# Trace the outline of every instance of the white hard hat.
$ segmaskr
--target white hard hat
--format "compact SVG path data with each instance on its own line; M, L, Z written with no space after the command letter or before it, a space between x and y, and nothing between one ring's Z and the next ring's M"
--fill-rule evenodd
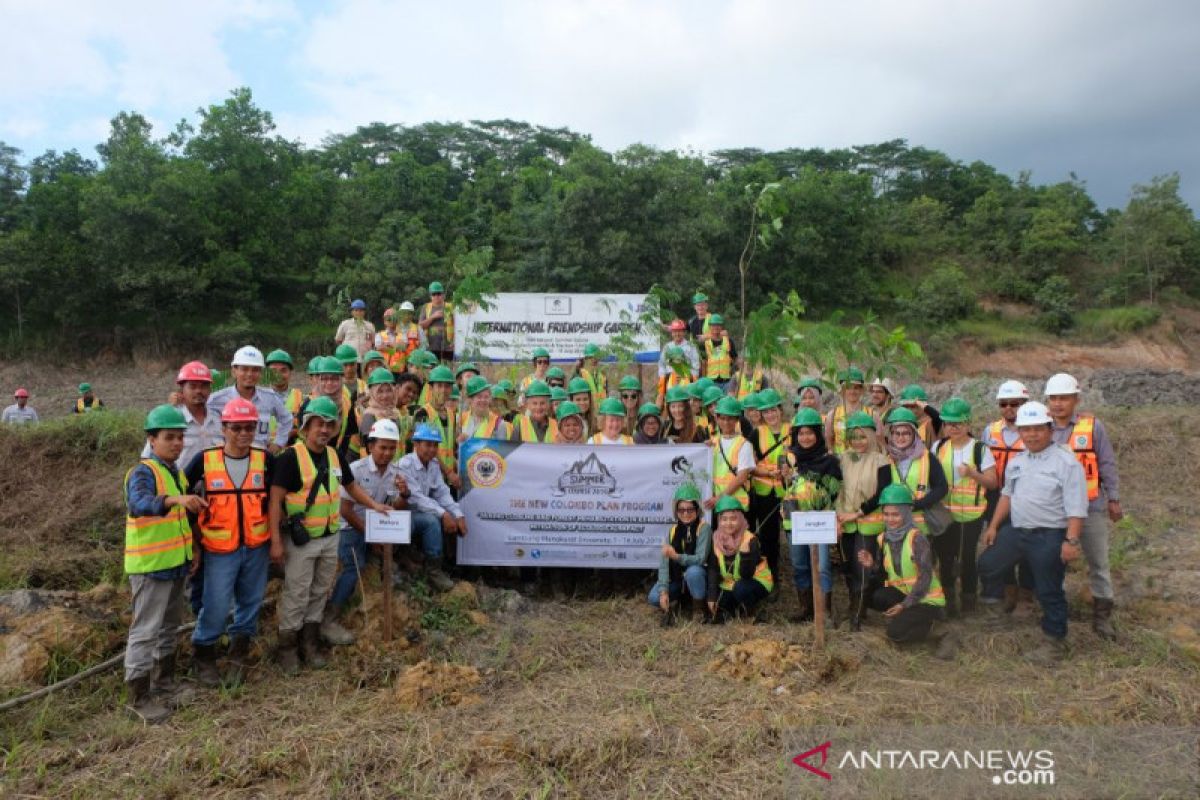
M252 346L247 345L240 348L236 351L232 360L232 366L265 367L264 357L260 350Z
M399 307L399 311L407 311L412 312L416 310L412 302L407 301L403 301Z
M368 434L368 438L377 439L386 439L396 441L400 441L400 434L397 426L393 421L386 419L381 419L374 422Z
M1027 426L1032 426L1050 424L1052 420L1045 405L1039 402L1031 401L1021 406L1017 413L1016 422L1016 427Z
M1015 399L1029 399L1029 390L1024 384L1016 380L1007 380L1002 383L999 388L996 397L997 400Z
M1046 383L1044 392L1044 396L1067 395L1079 394L1080 391L1078 382L1072 375L1065 373L1057 373L1049 378Z

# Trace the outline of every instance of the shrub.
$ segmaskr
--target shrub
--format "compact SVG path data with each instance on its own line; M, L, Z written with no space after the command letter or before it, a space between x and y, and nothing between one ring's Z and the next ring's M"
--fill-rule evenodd
M960 265L952 261L945 260L936 263L933 270L920 282L914 294L902 302L902 308L911 319L931 325L937 326L963 319L974 313L977 307L977 294L968 277Z
M1038 325L1050 333L1061 333L1071 328L1074 323L1074 309L1077 302L1068 280L1060 275L1053 275L1047 279L1035 293L1034 302L1039 312Z

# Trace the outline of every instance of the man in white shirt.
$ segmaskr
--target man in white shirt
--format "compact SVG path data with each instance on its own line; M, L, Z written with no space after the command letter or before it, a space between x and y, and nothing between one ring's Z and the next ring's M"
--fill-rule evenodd
M244 346L237 351L232 360L232 374L235 384L211 394L206 405L208 419L204 423L214 443L221 441L220 417L225 405L235 397L240 397L253 403L259 412L258 430L253 444L276 455L287 446L294 422L292 413L288 410L283 398L272 389L258 385L266 365L261 351L252 346ZM274 438L270 435L270 421L273 416L276 422Z
M355 299L351 305L351 318L342 321L339 325L335 334L335 345L348 344L354 347L360 358L375 345L375 329L373 323L365 320L367 305L362 299Z
M443 477L440 463L437 458L441 435L437 429L425 422L417 425L412 437L412 451L399 461L399 471L407 484L410 494L407 500L411 515L411 531L419 536L426 558L427 569L430 581L436 588L449 589L454 583L441 569L443 558L443 534L463 536L467 535L467 521Z
M15 403L4 409L3 415L0 419L4 423L21 425L22 424L30 424L39 422L38 414L32 407L28 406L29 392L23 388L18 388L14 394Z

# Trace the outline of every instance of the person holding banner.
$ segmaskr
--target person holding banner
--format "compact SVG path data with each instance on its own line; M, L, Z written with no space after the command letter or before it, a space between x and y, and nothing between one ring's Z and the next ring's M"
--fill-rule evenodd
M459 434L456 441L460 444L470 438L485 438L508 439L510 435L509 425L492 408L491 384L482 375L475 375L469 379L466 390L469 406L468 410L460 414Z
M744 512L749 510L749 495L747 489L755 464L753 450L749 442L737 432L742 411L741 404L732 396L723 396L716 405L716 418L720 433L713 443L713 496L704 502L707 509L713 509L722 498L729 497L735 499Z
M649 444L653 445L666 443L662 436L662 428L661 409L653 403L646 403L639 408L637 414L637 422L633 438L634 444Z
M701 493L693 483L684 483L677 488L673 496L675 521L662 548L662 556L656 584L651 588L648 598L649 604L660 608L663 613L662 625L667 628L677 620L685 586L691 601L691 613L700 604L706 618L709 612L704 604L707 597L707 566L711 549L711 528L701 517L700 509Z
M633 438L624 433L625 421L625 409L617 398L606 398L600 405L600 430L590 437L590 443L598 445L633 445Z
M569 398L579 409L587 425L587 432L597 431L596 411L592 393L588 382L579 376L571 379L567 387Z
M550 417L551 391L543 381L536 380L526 386L523 394L526 411L515 418L512 426L511 437L513 441L536 443L552 443L556 440L558 432L556 422Z
M773 589L773 577L766 559L762 554L757 537L749 531L744 506L736 499L727 495L720 498L715 507L718 523L707 567L707 594L710 617L705 621L720 625L732 617L752 617L758 607Z
M890 481L891 462L881 451L876 431L876 420L870 412L857 412L848 417L846 431L850 446L839 458L843 477L836 505L841 532L839 542L846 571L845 576L851 604L850 631L859 632L875 588L868 572L859 562L858 552L865 551L876 561L879 557L877 537L884 529L882 513L873 499Z
M457 434L457 419L452 410L447 407L454 381L453 374L449 368L444 365L440 365L431 370L427 387L429 391L429 402L421 406L414 414L413 421L417 429L424 423L438 432L438 445L435 449L445 482L456 489L460 484L457 468L456 448Z
M576 404L568 400L562 400L556 412L556 416L558 424L558 429L554 444L571 444L576 445L585 443L586 425L582 412Z
M467 536L467 521L444 478L439 460L444 446L441 430L429 424L419 424L412 436L413 451L399 461L399 473L404 479L410 492L407 500L411 513L411 529L413 534L420 537L425 556L426 571L435 587L446 587L454 584L442 570L443 552L443 534L450 536Z
M751 516L773 575L778 573L780 549L780 506L783 495L783 486L780 476L779 459L787 454L788 442L788 431L784 421L782 405L783 401L777 390L769 388L754 396L761 407L762 421L755 430L751 438L756 463L752 477L750 502Z
M697 425L693 413L688 389L683 386L675 386L666 392L667 422L665 437L668 442L675 444L685 444L704 443L710 438L707 430Z

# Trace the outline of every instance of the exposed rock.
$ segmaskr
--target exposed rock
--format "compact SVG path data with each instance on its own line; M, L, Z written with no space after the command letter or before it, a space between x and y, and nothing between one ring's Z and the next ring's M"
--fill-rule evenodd
M40 643L21 634L0 635L0 688L10 688L34 684L39 684L43 681L49 662L49 652Z
M436 664L423 660L409 668L398 679L393 690L397 704L404 708L411 710L432 706L447 706L482 702L481 698L472 691L481 683L481 676L478 670L470 666L444 663Z

